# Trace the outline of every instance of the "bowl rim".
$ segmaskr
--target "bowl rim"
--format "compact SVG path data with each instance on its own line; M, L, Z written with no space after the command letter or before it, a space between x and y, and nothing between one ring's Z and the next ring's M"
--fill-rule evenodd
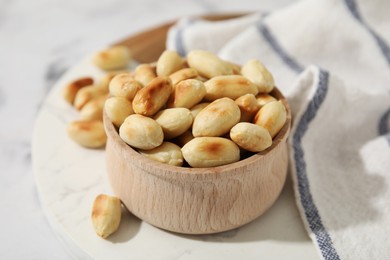
M202 180L211 174L214 179L216 174L220 177L231 174L233 172L237 172L237 170L251 165L260 160L264 160L265 157L272 154L280 145L283 145L288 137L290 131L292 118L291 117L291 111L288 103L286 99L276 86L270 94L274 96L277 100L281 100L286 108L287 116L286 121L284 125L277 135L273 138L273 142L271 146L265 150L233 163L214 167L198 168L175 166L162 163L151 159L139 153L133 148L121 139L117 130L104 111L103 116L103 121L106 133L108 137L108 142L113 142L114 147L121 149L124 151L121 155L134 165L153 175L170 179L184 177L192 177L199 180ZM147 164L147 167L143 167Z

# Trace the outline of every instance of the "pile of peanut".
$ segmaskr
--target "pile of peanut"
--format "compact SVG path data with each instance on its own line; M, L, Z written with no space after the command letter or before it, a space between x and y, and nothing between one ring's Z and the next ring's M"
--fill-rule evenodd
M100 148L105 146L107 137L104 128L102 120L104 105L106 100L109 96L109 83L114 76L120 73L126 72L126 68L131 57L129 50L123 46L116 46L99 52L94 55L93 60L94 64L107 73L96 83L92 77L85 77L77 79L65 86L63 90L63 96L65 100L80 112L80 120L75 121L70 123L67 128L68 135L77 143L88 148Z
M272 140L286 123L286 110L282 102L269 94L274 89L274 80L267 68L257 60L250 60L241 67L221 59L212 53L201 50L193 50L184 58L174 51L166 49L156 63L139 65L134 72L119 73L112 77L107 86L84 87L79 89L72 104L80 110L83 121L74 122L68 129L69 135L80 144L87 147L98 147L104 145L105 141L101 117L103 107L108 117L119 130L119 135L122 140L142 154L154 160L176 166L182 166L185 162L192 167L214 167L240 161L240 149L255 153L265 150L272 145ZM97 104L99 117L84 117L92 114L88 109L90 102ZM80 135L80 129L94 129L89 136ZM92 84L84 80L75 81L74 85ZM98 66L107 69L102 61ZM84 92L88 93L88 98L82 98ZM120 66L108 66L119 70Z

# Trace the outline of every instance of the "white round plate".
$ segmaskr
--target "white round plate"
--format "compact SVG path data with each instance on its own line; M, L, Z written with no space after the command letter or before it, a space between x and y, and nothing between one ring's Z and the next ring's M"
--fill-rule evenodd
M105 240L95 234L90 218L92 205L96 196L101 193L112 194L106 175L105 150L95 150L82 148L67 137L66 130L67 124L78 118L78 112L62 99L61 91L68 82L82 76L92 76L96 80L104 74L91 64L89 57L70 70L58 81L42 105L35 127L33 137L33 167L37 187L43 209L53 229L70 254L77 259L165 259L169 260L180 259L319 259L314 247L306 233L295 205L291 182L289 178L279 199L266 213L254 221L238 229L213 235L185 235L168 232L145 223L125 210L118 231Z

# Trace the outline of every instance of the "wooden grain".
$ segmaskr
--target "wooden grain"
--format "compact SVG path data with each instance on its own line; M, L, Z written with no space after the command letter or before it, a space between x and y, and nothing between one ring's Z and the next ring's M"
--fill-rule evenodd
M107 171L112 188L123 203L134 215L147 222L163 229L180 233L193 234L204 234L221 232L239 227L253 220L263 214L277 199L283 187L286 177L288 158L286 140L290 131L291 119L290 109L283 95L276 88L271 94L283 101L287 109L288 115L286 123L275 138L271 147L266 150L235 163L223 166L207 168L192 168L178 167L159 163L141 155L121 140L116 129L105 114L104 123L108 138L106 148ZM128 39L122 42L131 47L140 61L146 62L155 61L164 48L165 36L167 30L171 24L168 24ZM150 40L147 44L139 39Z

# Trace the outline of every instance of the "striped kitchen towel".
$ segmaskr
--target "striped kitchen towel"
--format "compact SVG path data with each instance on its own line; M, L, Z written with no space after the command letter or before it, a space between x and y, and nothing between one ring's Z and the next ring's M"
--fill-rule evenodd
M273 74L277 85L289 100L294 117L291 135L289 139L291 172L293 177L297 205L307 230L323 259L390 259L390 46L390 0L365 1L361 0L303 0L281 10L266 14L254 14L228 21L212 22L186 18L176 24L169 32L167 43L168 49L176 49L183 55L194 49L206 49L216 53L226 60L241 64L252 58L256 58L263 62Z

